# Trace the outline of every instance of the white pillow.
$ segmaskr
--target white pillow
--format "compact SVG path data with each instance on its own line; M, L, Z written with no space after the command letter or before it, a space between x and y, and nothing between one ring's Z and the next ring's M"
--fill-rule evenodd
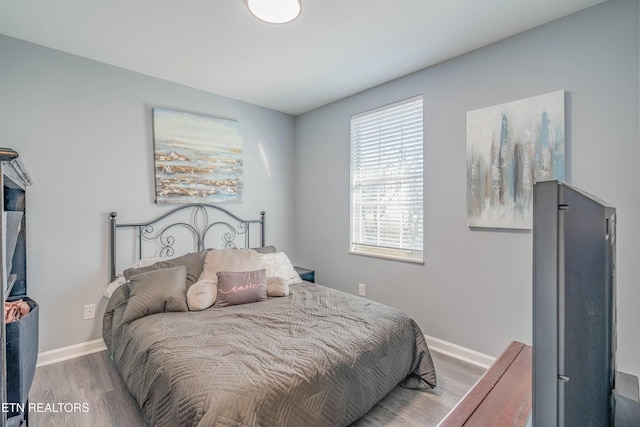
M104 295L106 298L110 298L117 288L126 283L126 279L121 271L116 277L116 279L109 284L105 290ZM137 261L136 263L126 269L137 268L149 266L161 261L165 261L176 257L172 256L170 257L159 257L143 258Z
M276 252L278 253L260 254L262 266L266 271L266 277L272 276L284 278L286 285L292 285L303 282L295 270L291 262L284 252Z
M117 278L109 284L106 289L103 295L107 298L111 298L112 295L115 290L127 282L124 276L124 275L121 274L115 277Z

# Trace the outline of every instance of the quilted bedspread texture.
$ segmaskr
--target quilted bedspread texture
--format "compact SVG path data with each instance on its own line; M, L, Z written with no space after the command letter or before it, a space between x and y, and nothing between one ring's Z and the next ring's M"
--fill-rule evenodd
M296 426L346 426L361 417L398 384L410 388L424 389L435 387L436 379L433 363L422 332L412 319L396 309L319 285L305 282L291 287L290 296L253 303L193 312L153 314L128 323L121 322L128 295L127 286L120 287L110 300L103 322L103 336L112 357L130 391L137 401L148 423L153 426Z

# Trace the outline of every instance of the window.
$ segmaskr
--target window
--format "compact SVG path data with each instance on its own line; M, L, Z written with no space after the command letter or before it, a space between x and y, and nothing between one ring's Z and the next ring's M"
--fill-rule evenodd
M423 262L423 107L422 95L407 100L352 116L351 121L351 157L350 161L351 175L351 253L417 262Z

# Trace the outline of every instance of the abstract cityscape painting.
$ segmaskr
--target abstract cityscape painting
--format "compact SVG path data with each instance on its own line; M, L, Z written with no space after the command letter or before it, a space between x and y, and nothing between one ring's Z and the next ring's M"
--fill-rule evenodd
M156 203L161 204L175 203L232 202L241 200L243 185L243 142L239 126L237 121L158 108L153 108L153 124L155 159Z
M535 182L545 180L566 180L564 90L515 101L467 112L467 219L469 227L530 229L532 222L532 208L533 186Z

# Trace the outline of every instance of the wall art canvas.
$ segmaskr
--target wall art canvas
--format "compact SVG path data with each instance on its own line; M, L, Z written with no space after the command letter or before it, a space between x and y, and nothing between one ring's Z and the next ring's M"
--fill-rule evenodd
M243 185L243 142L239 126L237 121L158 108L153 108L153 127L155 154L156 203L161 204L175 203L232 202L241 200Z
M531 229L533 186L537 181L558 179L565 182L565 137L564 90L467 112L467 194L468 226L476 227Z

